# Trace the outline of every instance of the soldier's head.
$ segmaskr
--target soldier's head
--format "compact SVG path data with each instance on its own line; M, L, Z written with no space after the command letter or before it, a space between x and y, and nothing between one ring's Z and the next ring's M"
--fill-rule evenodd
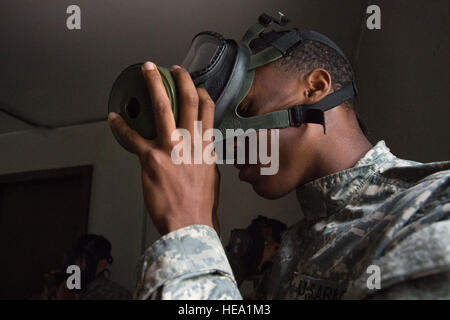
M310 105L319 101L331 93L351 83L353 76L351 66L333 49L322 43L309 40L304 44L295 48L286 56L276 61L256 69L254 81L248 95L238 107L239 114L244 117L260 115L302 104ZM298 186L324 175L320 167L321 161L331 145L341 144L356 135L363 135L355 112L353 100L349 100L337 107L325 112L326 135L322 126L317 124L304 124L298 127L288 127L279 131L279 169L276 175L260 175L260 164L239 166L239 178L250 183L258 194L268 198L278 198L290 192ZM254 54L264 49L284 32L272 31L251 42L250 46ZM335 156L330 152L329 157Z
M92 234L88 234L79 238L72 249L65 255L64 270L70 265L77 265L81 268L82 282L82 288L86 288L86 285L94 279L98 275L107 270L107 266L113 262L113 258L111 255L111 243L103 236Z
M258 217L252 220L251 224L245 229L234 229L231 231L230 240L226 248L228 254L238 257L233 267L240 269L237 273L240 277L236 279L239 285L247 278L250 278L258 274L270 265L270 261L273 255L280 245L282 233L287 229L286 225L280 221L259 215Z

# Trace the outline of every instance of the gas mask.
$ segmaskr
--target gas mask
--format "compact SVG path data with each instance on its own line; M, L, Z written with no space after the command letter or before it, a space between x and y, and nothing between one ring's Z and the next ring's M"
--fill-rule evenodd
M263 271L263 264L260 271L259 267L262 262L266 245L281 244L281 235L288 228L285 224L277 220L258 215L258 217L252 220L251 224L245 229L235 229L231 230L229 242L226 248L226 253L236 278L237 283L240 284L246 278L250 276L255 275Z
M283 26L290 22L288 18L280 13L280 20L262 13L257 23L250 27L240 41L225 38L218 33L207 31L197 34L194 38L182 65L190 74L195 86L205 88L215 103L214 128L219 129L224 137L227 129L256 129L280 129L292 126L297 127L305 123L315 123L323 126L325 132L324 112L343 103L357 94L356 86L354 82L330 94L315 104L311 105L299 105L293 106L286 110L280 110L253 117L241 117L236 109L247 95L252 85L255 69L275 61L289 54L294 47L300 46L310 40L321 42L336 51L343 59L347 60L342 51L332 41L322 34L308 30L300 30L296 28L288 30L265 49L252 55L249 45L251 41L261 36L266 29L274 23ZM108 112L115 112L121 115L128 125L146 139L152 139L156 137L156 133L151 100L141 70L142 63L129 66L118 77L113 85L110 95L108 106ZM161 66L157 66L169 99L171 103L173 113L176 121L178 121L179 109L176 84L169 70ZM117 135L117 140L125 147Z

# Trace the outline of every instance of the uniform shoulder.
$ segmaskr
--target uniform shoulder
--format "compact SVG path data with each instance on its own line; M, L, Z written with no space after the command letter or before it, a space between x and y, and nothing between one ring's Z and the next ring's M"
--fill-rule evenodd
M400 180L411 183L419 182L423 180L450 180L450 161L437 162L425 163L421 163L399 159L396 158L387 165L380 168L380 173L383 177Z
M368 274L363 274L355 281L350 284L346 296L347 299L359 299L368 298L372 296L380 298L389 296L388 291L396 292L397 298L400 291L406 297L413 293L406 290L413 281L420 279L421 288L429 282L428 290L428 294L433 294L432 285L433 280L439 275L444 274L450 270L450 239L450 220L445 220L433 223L413 233L395 246L394 248L381 257L371 262L371 265L376 266L379 271L380 281L380 287L376 290L368 288L367 282L368 278ZM411 288L416 287L417 281Z

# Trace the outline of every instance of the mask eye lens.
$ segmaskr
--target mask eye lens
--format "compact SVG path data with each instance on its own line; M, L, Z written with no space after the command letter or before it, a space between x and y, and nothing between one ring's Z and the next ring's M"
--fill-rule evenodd
M217 61L219 55L225 44L225 41L221 35L213 33L205 32L196 36L193 41L186 57L182 64L183 67L187 69L191 73L196 72L200 72L214 64L215 61Z
M129 117L133 119L134 119L139 115L140 111L140 105L138 100L134 97L131 97L126 106L126 112Z

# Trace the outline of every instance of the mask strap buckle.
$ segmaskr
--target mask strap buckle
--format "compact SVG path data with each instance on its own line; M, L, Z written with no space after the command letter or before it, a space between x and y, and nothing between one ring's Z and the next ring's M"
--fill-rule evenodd
M290 126L298 127L306 123L311 123L318 124L322 125L324 130L324 134L326 134L326 130L324 116L324 112L319 109L307 108L300 106L293 106L288 110L289 118L289 122Z
M283 26L290 22L290 19L286 16L283 13L279 12L279 19L277 19L264 13L259 16L257 23L250 27L242 38L242 42L248 46L251 41L259 37L260 35L270 24L275 23L280 26Z
M258 53L252 55L250 61L249 70L253 70L259 67L267 64L277 60L284 56L286 56L292 48L303 41L302 37L299 34L297 29L292 29L282 36L276 40L270 43L270 46Z
M266 27L268 27L272 22L277 24L280 26L284 26L290 22L290 19L285 15L281 12L278 12L279 18L277 19L271 16L264 13L260 15L259 19L258 17L258 22L262 25Z
M352 80L352 83L339 90L335 91L334 93L330 94L318 102L314 104L310 105L298 105L294 106L289 109L289 122L290 126L298 127L302 124L307 123L321 124L324 130L324 134L326 134L326 129L324 116L324 112L333 108L356 96L356 87Z

